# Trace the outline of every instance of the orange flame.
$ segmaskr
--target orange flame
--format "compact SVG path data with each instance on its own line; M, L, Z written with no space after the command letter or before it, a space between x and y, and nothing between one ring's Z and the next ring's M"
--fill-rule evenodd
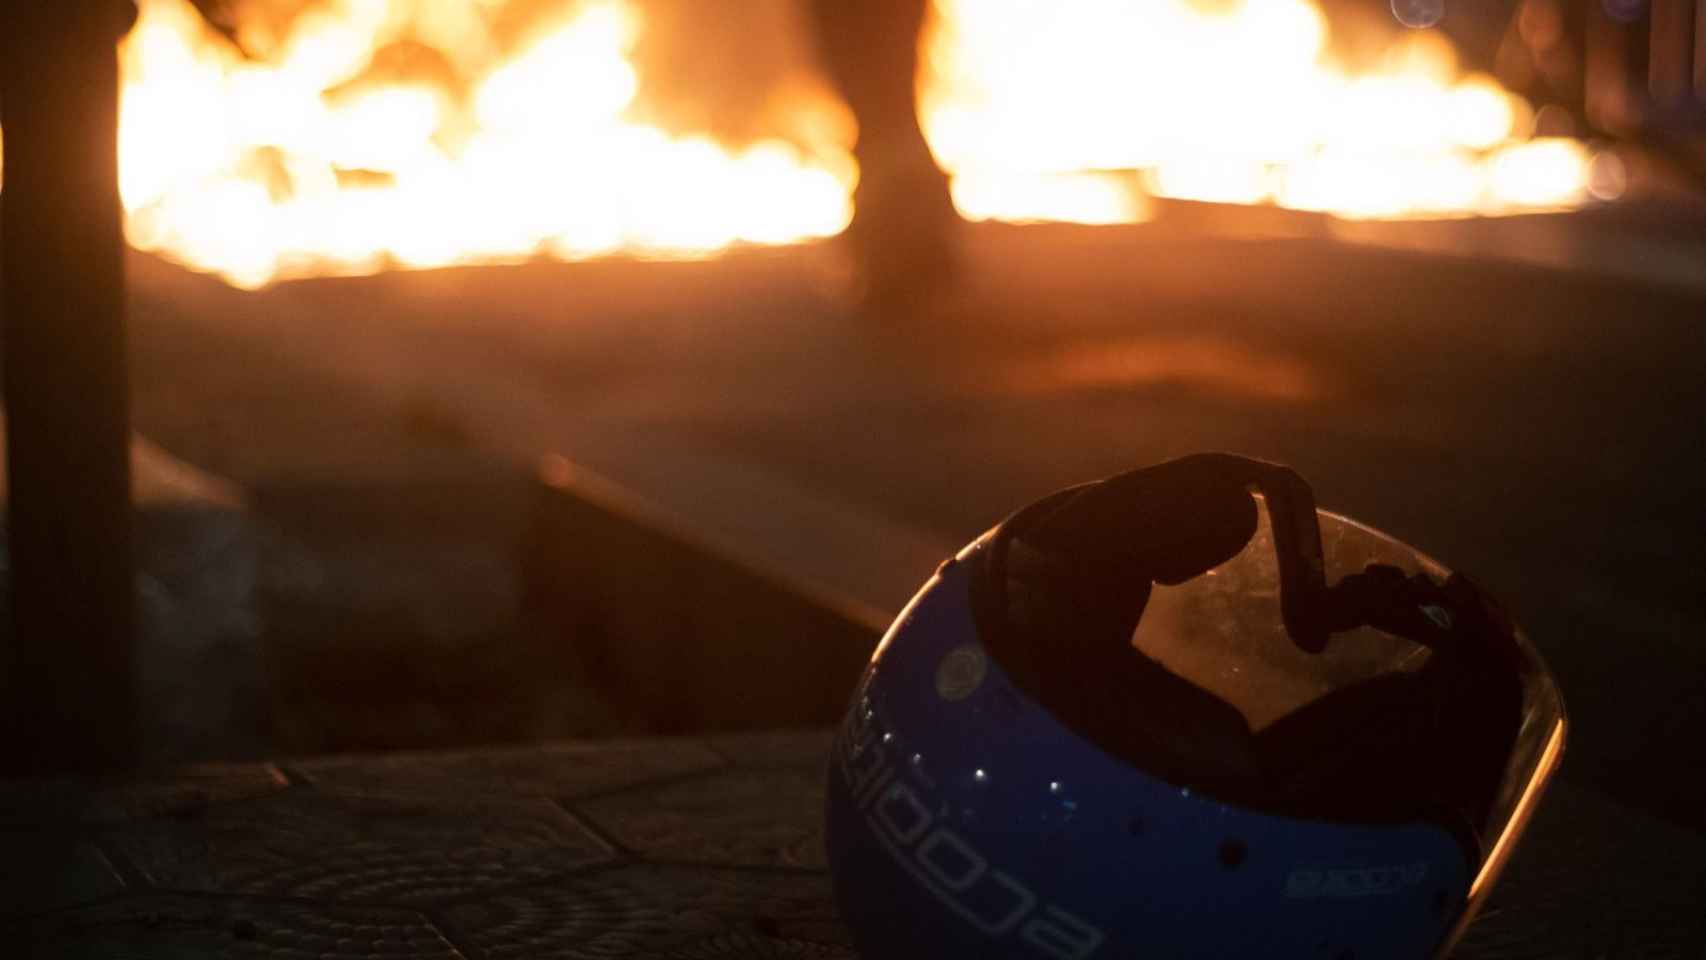
M516 38L493 28L506 0L322 0L284 24L244 23L238 33L265 58L245 60L182 0L142 0L139 23L120 49L124 80L120 136L121 187L130 242L249 288L283 277L628 252L654 256L698 256L737 243L778 244L839 233L851 219L853 128L844 105L813 87L787 103L779 134L736 146L636 119L641 77L631 53L646 24L631 0L565 0L557 18ZM1127 223L1149 218L1153 196L1282 206L1360 218L1459 216L1565 208L1588 202L1593 156L1579 141L1528 138L1533 112L1487 76L1461 75L1451 46L1433 31L1408 31L1358 71L1330 52L1326 19L1311 0L936 0L919 77L919 114L931 149L952 178L954 204L966 218ZM384 62L400 50L406 70Z
M1460 76L1453 49L1435 32L1409 31L1366 71L1352 72L1329 56L1326 18L1309 0L1076 0L1067 4L1025 0L936 0L920 84L921 122L938 161L952 174L955 206L970 219L1130 222L1148 217L1151 196L1276 205L1353 217L1462 216L1572 207L1586 201L1591 157L1585 145L1569 140L1528 141L1529 107L1485 76Z
M130 243L220 275L238 286L257 286L279 277L513 260L542 255L573 259L620 251L671 256L704 254L738 242L772 244L837 234L851 219L850 123L801 122L826 134L806 149L778 138L733 149L704 136L682 136L629 118L640 80L629 53L643 25L636 9L619 2L585 3L507 56L497 56L478 0L335 0L297 18L263 63L247 61L210 32L183 0L142 0L140 21L122 48L121 186ZM462 89L431 76L367 83L378 49L411 38L463 80ZM838 104L805 103L800 109L835 112Z

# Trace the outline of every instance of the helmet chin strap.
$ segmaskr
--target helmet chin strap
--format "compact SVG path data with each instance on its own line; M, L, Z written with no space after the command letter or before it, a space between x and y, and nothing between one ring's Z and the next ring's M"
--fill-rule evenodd
M1454 575L1442 585L1423 573L1408 574L1396 566L1373 564L1330 585L1326 584L1318 515L1312 491L1299 474L1287 467L1234 457L1253 470L1252 484L1266 497L1276 550L1281 587L1282 618L1296 646L1310 653L1323 652L1331 635L1367 625L1436 650L1450 647L1463 630L1492 626L1497 633L1499 616L1484 593L1465 577Z
M1315 499L1306 481L1289 467L1227 455L1222 455L1245 466L1251 473L1250 483L1265 497L1275 546L1281 589L1281 613L1288 633L1299 648L1315 654L1323 651L1335 627L1333 595L1326 584L1322 543Z
M1172 586L1202 574L1243 551L1255 529L1251 489L1261 494L1266 503L1276 552L1282 620L1294 644L1309 653L1321 653L1332 634L1368 624L1433 648L1448 644L1457 623L1486 605L1482 593L1455 576L1459 589L1379 563L1328 586L1315 498L1307 482L1289 467L1222 452L1192 455L1081 487L1045 504L1041 515L1017 518L1020 537L1088 577L1111 570Z

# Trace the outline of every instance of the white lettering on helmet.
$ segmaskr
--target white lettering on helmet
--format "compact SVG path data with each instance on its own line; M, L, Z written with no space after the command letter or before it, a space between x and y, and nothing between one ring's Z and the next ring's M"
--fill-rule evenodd
M837 753L837 768L846 782L855 809L861 810L872 833L897 864L941 904L986 935L1001 937L1017 930L1020 940L1052 960L1087 960L1106 940L1105 932L1054 905L1039 905L1036 894L1007 872L991 868L988 858L953 830L937 823L928 806L888 762L868 712L856 709L848 715Z

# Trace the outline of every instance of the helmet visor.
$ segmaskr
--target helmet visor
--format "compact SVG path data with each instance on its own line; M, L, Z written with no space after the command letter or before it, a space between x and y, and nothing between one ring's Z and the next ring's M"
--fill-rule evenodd
M1310 653L1291 642L1279 612L1279 575L1266 505L1250 543L1230 560L1178 586L1155 585L1131 636L1134 650L1239 711L1251 730L1257 791L1279 807L1363 819L1421 807L1448 807L1456 829L1468 831L1480 872L1476 893L1490 886L1561 754L1565 725L1564 705L1554 679L1528 637L1502 616L1491 617L1480 631L1465 630L1470 649L1454 656L1404 636L1365 625L1337 634L1322 652ZM1333 513L1318 512L1328 582L1338 582L1378 564L1446 583L1451 571L1409 546ZM1357 797L1370 802L1356 810Z
M990 554L995 615L984 631L994 654L1059 719L1108 751L1174 782L1239 805L1297 817L1352 822L1434 821L1460 839L1477 896L1490 886L1561 752L1565 712L1556 686L1534 646L1473 585L1407 545L1332 513L1317 512L1326 580L1337 585L1375 568L1428 585L1442 599L1409 607L1396 622L1422 622L1425 630L1364 625L1338 631L1315 653L1294 642L1282 613L1280 570L1266 503L1258 494L1253 536L1228 559L1174 584L1102 574L1086 557L1028 542L1023 515Z

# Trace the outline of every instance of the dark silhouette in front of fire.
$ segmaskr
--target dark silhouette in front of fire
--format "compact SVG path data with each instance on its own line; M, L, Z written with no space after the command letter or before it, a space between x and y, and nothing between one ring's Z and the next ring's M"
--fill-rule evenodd
M950 200L947 179L932 157L917 119L915 89L920 38L928 0L811 0L824 69L856 117L860 132L854 153L862 174L855 195L855 215L847 236L856 256L867 313L902 320L951 278L955 261L954 234L958 221Z

